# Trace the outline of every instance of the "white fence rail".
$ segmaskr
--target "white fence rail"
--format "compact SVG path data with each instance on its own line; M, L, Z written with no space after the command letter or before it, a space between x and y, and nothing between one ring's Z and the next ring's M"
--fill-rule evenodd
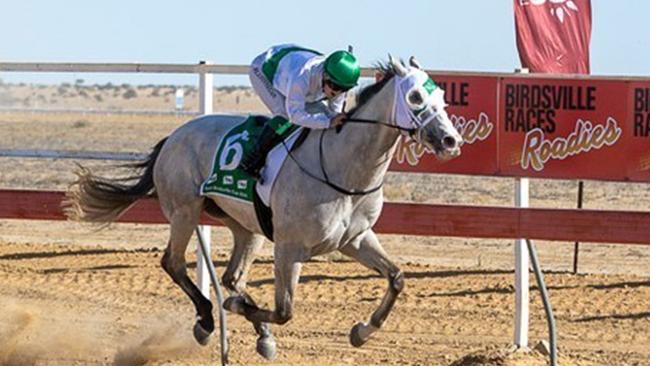
M78 73L82 72L93 73L177 73L181 74L185 73L194 74L248 74L248 66L238 65L216 65L201 61L197 64L163 64L141 63L71 63L49 62L4 62L0 63L0 71L13 72L71 72Z
M0 113L16 113L39 114L65 114L100 115L111 115L164 116L182 116L189 117L196 116L199 114L198 110L181 111L177 110L152 110L130 109L121 109L117 110L109 109L98 109L76 108L40 108L18 107L0 107Z
M194 74L248 75L249 66L243 65L212 64L203 60L196 64L167 64L145 63L76 63L54 62L0 62L0 72L40 72L83 73L161 73ZM518 75L511 73L481 72L428 70L428 72L438 75L451 76L455 75L472 76L497 76L510 77ZM361 71L361 77L375 77L375 68L363 67ZM638 79L647 80L642 78L631 77L626 79L634 80ZM544 74L546 78L555 76ZM609 77L598 77L604 79L611 78ZM611 77L620 80L620 77ZM581 77L577 74L576 79Z
M137 161L147 158L147 154L130 152L122 153L115 152L95 151L58 150L16 149L0 149L0 157L33 158L76 159L103 160Z

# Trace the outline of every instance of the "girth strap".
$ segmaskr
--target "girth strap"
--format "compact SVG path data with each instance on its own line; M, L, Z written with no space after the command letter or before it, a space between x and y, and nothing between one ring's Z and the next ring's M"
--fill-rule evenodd
M253 202L257 219L260 226L265 236L271 241L273 241L273 237L274 229L272 220L273 214L271 208L266 206L262 201L258 194L256 189L254 189Z

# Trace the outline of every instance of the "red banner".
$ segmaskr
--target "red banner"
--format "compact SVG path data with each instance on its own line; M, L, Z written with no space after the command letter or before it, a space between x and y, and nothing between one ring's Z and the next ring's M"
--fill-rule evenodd
M550 73L577 73L588 74L590 69L589 64L589 48L591 33L591 0L514 0L515 20L517 45L522 66L528 68L531 72Z
M497 162L494 158L497 151L496 127L497 115L497 87L498 79L493 77L473 76L456 77L452 76L439 76L431 74L431 78L445 91L445 100L449 106L447 110L452 121L463 137L465 142L462 148L461 156L450 161L442 162L436 159L434 155L410 139L402 137L398 145L391 169L399 171L434 171L444 173L451 173L485 175L494 175L497 171Z
M510 77L465 75L441 76L431 75L445 90L450 115L466 141L460 157L446 162L437 161L433 155L411 141L400 141L391 169L397 171L548 178L650 182L650 80L591 78L566 78L514 75Z

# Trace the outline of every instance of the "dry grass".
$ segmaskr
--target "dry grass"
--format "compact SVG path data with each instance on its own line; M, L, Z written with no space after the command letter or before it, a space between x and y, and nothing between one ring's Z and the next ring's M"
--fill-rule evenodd
M116 110L152 110L171 111L175 109L175 93L178 88L184 90L184 111L194 111L198 109L198 92L196 86L188 85L179 86L167 85L160 85L134 86L126 84L118 85L109 84L97 85L73 85L64 83L59 85L0 84L0 107L24 108L83 109ZM224 86L215 88L214 95L214 106L216 110L245 113L251 111L263 112L265 108L254 96L253 91L247 87ZM225 110L222 106L228 106Z

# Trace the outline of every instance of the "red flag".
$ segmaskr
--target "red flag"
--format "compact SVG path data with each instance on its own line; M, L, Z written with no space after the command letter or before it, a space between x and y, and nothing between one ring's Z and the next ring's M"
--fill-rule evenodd
M590 73L589 58L589 47L591 35L591 0L514 0L516 33L517 45L522 66L533 72L552 73L577 73L586 74Z

